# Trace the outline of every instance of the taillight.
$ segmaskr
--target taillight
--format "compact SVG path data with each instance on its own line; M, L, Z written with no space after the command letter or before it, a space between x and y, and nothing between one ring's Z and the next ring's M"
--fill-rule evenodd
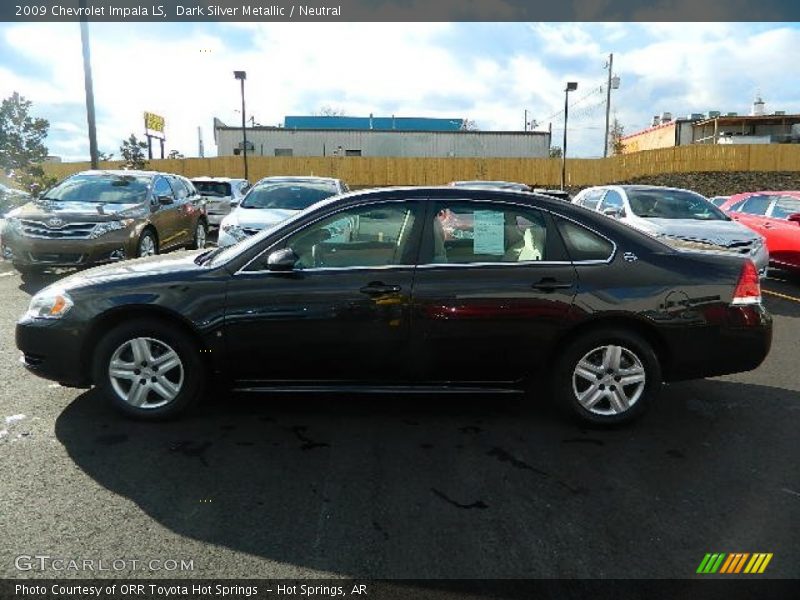
M760 279L755 265L751 260L747 260L742 269L733 297L732 304L737 305L760 304L761 298Z

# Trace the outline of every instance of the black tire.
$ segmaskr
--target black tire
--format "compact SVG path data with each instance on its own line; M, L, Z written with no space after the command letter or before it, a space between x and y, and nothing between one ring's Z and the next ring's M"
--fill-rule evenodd
M554 398L561 408L566 409L574 416L586 423L602 425L613 425L631 422L643 414L659 392L662 381L661 369L658 358L650 344L640 336L630 331L609 329L599 329L587 333L570 343L562 350L555 365L552 388ZM602 369L602 362L609 351L610 365L614 364L614 348L619 348L619 372L612 369ZM585 407L577 396L586 393L585 400L588 405L592 399L601 398L590 408ZM579 364L583 360L593 368L577 371ZM630 381L639 378L639 371L643 372L644 381L626 384L625 380ZM629 400L627 405L623 398ZM589 375L596 379L590 380Z
M193 239L187 247L189 249L204 249L207 245L208 229L208 225L204 219L199 219L197 224L195 225L195 229ZM203 229L203 238L202 245L199 241L198 230L201 226Z
M180 329L165 321L154 319L138 319L120 324L103 337L97 346L93 357L92 370L93 380L97 388L116 410L136 419L154 421L172 418L185 411L199 399L204 382L204 368L195 341ZM180 364L160 373L156 364L138 364L133 357L132 339L147 340L151 347L149 353L157 362L159 358L168 358L168 351L156 356L156 351L166 347L178 356ZM109 371L110 361L116 356L120 360L139 368L139 372L126 390L126 378L116 378L116 387ZM166 377L174 384L181 381L173 398L167 401L155 390L156 383L161 384ZM143 393L144 402L139 406L135 406L118 393L118 388L133 397L132 391L135 384L142 389L147 389Z
M157 237L155 233L152 229L148 228L142 232L137 243L137 250L136 257L138 258L155 254L155 255L159 254L159 246ZM153 251L152 254L143 254L148 243L148 239L152 244Z
M15 263L13 265L16 270L24 277L36 277L44 275L45 268L37 265L23 265Z

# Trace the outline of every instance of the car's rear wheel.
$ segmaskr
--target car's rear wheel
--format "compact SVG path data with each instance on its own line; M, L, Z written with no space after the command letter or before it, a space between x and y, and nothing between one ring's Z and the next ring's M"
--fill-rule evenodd
M137 257L143 257L158 254L159 249L157 240L154 232L147 228L140 236L137 246Z
M195 232L193 240L190 246L191 249L202 249L206 247L207 239L208 227L204 220L200 219L197 224L195 228Z
M109 399L113 407L131 417L149 420L158 420L172 417L187 409L199 397L203 379L202 363L193 340L179 329L169 324L156 320L145 319L123 324L113 329L101 340L94 355L93 374L95 384L104 396Z
M648 342L633 332L609 330L596 330L582 336L568 345L561 353L556 365L554 376L554 393L558 402L583 421L598 424L617 424L631 421L643 414L661 386L661 369L657 356Z

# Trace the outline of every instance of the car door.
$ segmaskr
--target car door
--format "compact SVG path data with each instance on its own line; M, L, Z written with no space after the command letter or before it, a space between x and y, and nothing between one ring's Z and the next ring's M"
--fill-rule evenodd
M175 193L175 244L185 244L191 242L193 238L195 229L195 225L198 215L198 209L192 196L189 188L180 177L174 176L167 176Z
M408 349L412 287L421 223L419 202L411 200L375 202L338 210L290 233L233 276L228 295L225 326L230 370L238 381L261 382L272 381L297 382L404 381L408 379ZM291 272L268 271L267 258L272 251L289 248L295 253L297 260Z
M729 214L732 219L741 223L751 229L762 235L767 236L768 232L764 227L768 221L766 214L771 204L771 199L769 195L761 194L755 194L750 196L741 203L736 206Z
M786 218L794 214L800 214L800 197L791 196L783 194L774 194L765 218L762 232L767 240L767 246L771 257L774 261L790 266L799 264L798 254L800 250L800 224L794 221L790 221Z
M159 240L159 249L166 249L176 244L177 224L177 207L175 194L171 185L165 176L159 175L154 178L151 208L151 223L155 226Z
M416 380L432 382L510 382L523 377L548 358L549 348L565 329L576 289L576 275L548 214L524 204L483 200L442 200L431 201L424 228L420 259L414 284L412 346ZM461 224L460 236L446 236L442 221L454 218Z

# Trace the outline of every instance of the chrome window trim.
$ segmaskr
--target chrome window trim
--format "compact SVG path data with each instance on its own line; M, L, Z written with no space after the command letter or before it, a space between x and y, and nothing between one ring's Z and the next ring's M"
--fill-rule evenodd
M374 206L382 204L393 204L410 201L414 199L406 198L404 199L386 200L382 200L370 203L347 206L326 214L304 225L300 228L292 231L283 236L254 257L234 273L234 276L242 274L276 273L267 269L251 271L246 271L247 267L280 244L290 236L300 232L322 220L353 208L360 208L366 206ZM306 272L326 270L330 271L353 270L370 270L388 267L400 267L409 268L408 265L377 265L372 267L366 266L340 267L319 267L308 269L303 269L299 272Z

